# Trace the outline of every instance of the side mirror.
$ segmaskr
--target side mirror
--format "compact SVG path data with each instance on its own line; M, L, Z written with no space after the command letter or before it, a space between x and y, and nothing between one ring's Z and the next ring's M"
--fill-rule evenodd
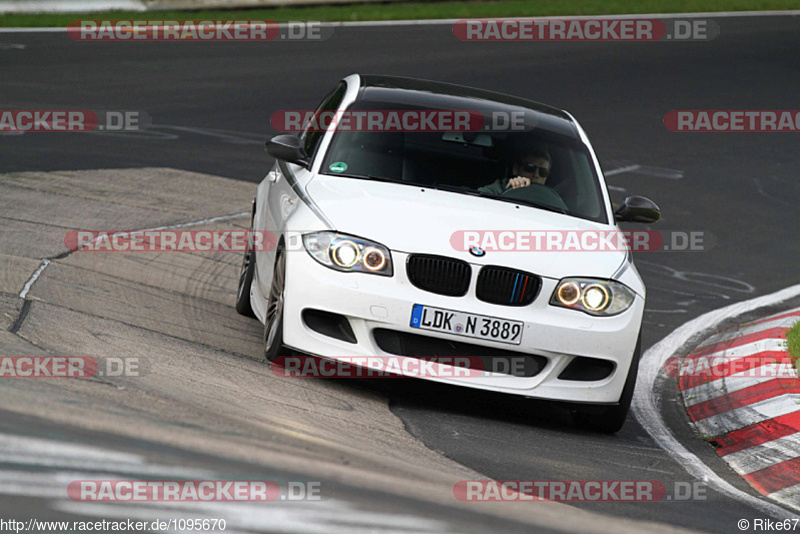
M640 196L630 196L625 199L622 205L614 213L616 222L630 222L653 223L660 220L661 212L658 206L648 198Z
M307 168L310 162L308 157L305 152L302 141L295 135L284 134L272 137L266 144L266 151L272 156L277 159L300 165Z

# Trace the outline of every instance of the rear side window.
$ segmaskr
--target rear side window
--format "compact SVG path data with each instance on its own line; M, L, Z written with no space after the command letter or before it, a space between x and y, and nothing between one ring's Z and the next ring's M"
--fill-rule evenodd
M342 102L346 92L346 83L340 82L325 98L315 112L317 116L321 113L329 111L334 111L338 109ZM303 133L301 137L304 143L304 149L309 158L313 160L315 153L325 132L311 130L309 125Z

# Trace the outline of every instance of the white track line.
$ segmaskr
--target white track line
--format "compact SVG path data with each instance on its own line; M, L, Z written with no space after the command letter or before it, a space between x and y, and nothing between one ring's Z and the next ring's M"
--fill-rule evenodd
M786 16L800 16L800 10L783 10L781 11L746 11L666 14L627 14L584 16L570 16L566 15L541 17L502 17L503 20L554 20L573 19L577 20L614 19L635 19L716 18ZM391 21L342 21L324 22L324 24L334 27L376 27L399 26L448 25L452 25L462 19L454 19L397 20ZM66 27L51 27L49 28L0 28L0 33L25 33L62 32L66 31ZM150 12L140 18L151 20L159 19L158 12ZM493 17L475 17L476 20L487 20ZM281 28L287 24L280 24Z
M631 165L615 169L605 172L605 176L610 176L624 173L633 171L639 169L641 165Z
M49 259L44 259L39 267L28 280L25 284L22 290L19 295L19 298L25 299L31 288L33 284L44 271L51 262Z
M392 512L364 510L347 501L330 499L320 501L274 502L270 503L209 501L159 502L91 502L70 500L66 490L70 483L80 480L114 480L149 477L159 480L169 477L199 480L219 480L220 474L205 469L153 463L139 454L116 451L95 446L41 438L0 433L0 463L9 465L0 469L0 496L18 497L23 496L50 500L47 506L53 510L92 517L112 517L117 520L133 519L151 521L169 515L173 518L228 518L225 533L274 532L314 534L329 534L331 524L341 525L340 531L355 534L368 534L378 532L394 532L399 534L424 533L455 533L448 521ZM30 470L30 466L47 470Z
M249 211L232 214L224 215L183 223L179 223L146 229L136 231L138 232L157 231L192 226L232 219L251 215ZM126 233L134 232L132 230Z
M156 231L180 228L193 226L225 220L248 216L250 212L240 212L240 213L225 215L189 222L163 226L141 230L134 230L115 233L114 236L124 236L134 232L139 232ZM27 281L19 295L19 298L25 299L36 280L39 278L46 268L52 261L48 259L44 259L39 267ZM99 236L92 241L95 242L101 237Z
M640 364L639 376L633 400L633 414L645 431L680 465L684 467L689 474L705 482L715 490L771 516L782 519L796 519L798 515L760 498L755 497L734 487L718 475L678 441L666 425L660 410L661 388L667 377L663 370L665 361L690 342L715 330L722 321L768 306L780 303L800 295L800 285L795 285L775 293L731 305L705 314L682 325L665 338L646 351Z

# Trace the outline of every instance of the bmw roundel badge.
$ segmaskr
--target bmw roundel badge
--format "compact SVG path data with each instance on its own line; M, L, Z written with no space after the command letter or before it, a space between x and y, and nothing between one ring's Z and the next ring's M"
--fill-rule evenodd
M482 257L486 254L485 250L477 246L474 246L469 249L470 253L474 256L478 257Z

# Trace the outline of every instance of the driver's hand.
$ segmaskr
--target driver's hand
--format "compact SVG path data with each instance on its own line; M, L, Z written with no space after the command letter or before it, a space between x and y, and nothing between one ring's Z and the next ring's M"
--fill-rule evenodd
M517 176L510 179L508 183L507 188L515 189L521 187L526 187L531 184L531 180L526 177Z

